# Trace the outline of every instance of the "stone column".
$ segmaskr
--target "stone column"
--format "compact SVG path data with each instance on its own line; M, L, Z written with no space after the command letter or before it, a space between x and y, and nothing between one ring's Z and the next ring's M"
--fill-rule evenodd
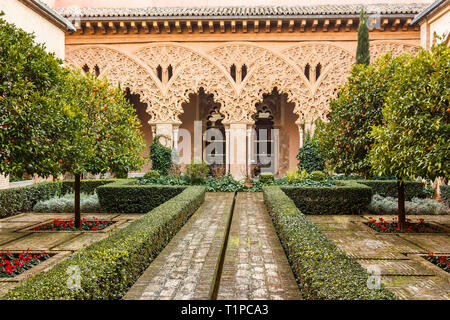
M302 148L303 146L303 129L301 124L296 124L298 125L299 135L299 148Z
M178 147L179 133L179 126L175 125L174 127L173 125L173 149L178 151Z
M249 176L251 176L251 172L252 164L255 164L254 153L254 137L255 139L254 132L255 132L253 127L249 125L247 128L247 172Z
M235 179L239 180L244 179L247 171L247 123L231 123L229 130L229 146L230 172Z
M9 177L2 175L0 175L0 189L8 189L9 187Z
M272 157L274 161L274 162L273 166L274 170L273 174L275 175L278 174L279 168L279 158L280 154L279 145L279 130L280 130L277 126L273 131L273 142L274 144L272 148L273 148L273 153Z
M226 139L225 148L225 170L227 174L230 173L230 130L229 125L224 125L225 127L225 141Z

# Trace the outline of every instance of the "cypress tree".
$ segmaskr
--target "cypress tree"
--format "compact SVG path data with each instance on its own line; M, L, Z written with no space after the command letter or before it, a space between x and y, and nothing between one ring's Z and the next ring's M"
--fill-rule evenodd
M367 15L362 7L360 14L360 22L358 30L358 40L356 56L356 64L360 64L369 65L370 61L369 46L369 29L367 23Z

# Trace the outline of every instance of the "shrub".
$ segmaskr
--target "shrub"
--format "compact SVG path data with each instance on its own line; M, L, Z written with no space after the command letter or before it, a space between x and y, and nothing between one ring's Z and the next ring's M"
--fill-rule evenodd
M144 174L143 178L151 181L155 181L159 179L160 177L160 175L158 171L154 170L149 170Z
M107 184L115 182L120 180L114 179L87 179L85 180L81 180L80 188L80 192L82 193L89 194L94 194L97 188L98 187ZM74 192L74 180L64 180L63 179L62 184L61 194L65 195L65 194Z
M160 143L159 140L162 136L160 135L156 135L150 148L150 157L152 161L152 169L157 171L163 175L167 175L172 167L173 163L172 162L172 152L171 148L165 146Z
M42 272L29 278L22 283L5 294L1 299L14 300L51 300L74 299L99 300L121 299L127 291L158 254L189 218L194 213L204 200L205 187L189 187L185 191L157 207L139 219L105 239L94 243L72 255L46 272ZM82 290L70 289L67 284L73 272L69 272L73 266L78 266L81 277L81 286Z
M236 181L232 176L231 174L228 174L223 177L219 178L212 178L207 180L206 183L207 191L210 192L240 192L244 191L244 186L243 182Z
M326 180L327 178L327 174L321 171L314 171L309 174L308 178L314 181L316 181L321 182Z
M74 194L70 193L63 196L56 197L43 201L39 201L33 208L33 212L50 213L70 213L74 212ZM90 194L90 195L82 193L81 196L80 206L81 212L86 213L98 213L103 211L99 203L98 196L95 194Z
M448 185L444 185L440 186L440 196L442 200L446 205L450 207L450 186Z
M442 215L449 214L449 209L444 205L435 200L427 198L414 198L410 201L406 201L405 204L406 214L417 215ZM371 203L368 207L368 212L372 214L397 214L398 206L398 199L391 197L384 197L380 195L375 194L372 199Z
M121 180L114 183L102 186L97 188L97 192L101 206L106 212L117 213L144 213L149 211L163 203L182 192L186 188L181 186L140 185L136 184L137 180Z
M0 218L1 218L32 210L34 205L39 201L43 200L47 200L61 193L61 183L57 182L43 182L41 183L33 184L28 186L8 189L0 190Z
M372 188L373 194L378 194L385 197L397 197L398 190L397 189L397 180L356 180L357 183L366 185ZM406 200L410 200L415 197L421 198L425 198L424 187L424 183L416 181L409 181L405 183L405 192Z
M192 183L196 184L204 182L207 177L209 173L209 166L206 162L197 163L193 161L192 163L186 165L186 175L189 181Z
M364 211L371 202L372 192L371 188L354 182L341 182L340 184L332 186L285 186L281 187L288 197L292 199L297 207L305 214L356 214Z
M307 299L373 300L380 299L395 299L394 294L382 287L378 289L367 289L368 274L362 266L337 247L321 233L319 229L300 212L291 199L278 187L264 187L263 192L265 204L290 262L293 271L300 282L303 293Z
M321 171L325 169L325 161L318 149L311 141L308 141L303 147L298 150L297 158L299 161L299 169L305 169L309 173L316 171Z
M261 173L259 176L259 182L263 184L273 184L274 182L274 175L271 173Z

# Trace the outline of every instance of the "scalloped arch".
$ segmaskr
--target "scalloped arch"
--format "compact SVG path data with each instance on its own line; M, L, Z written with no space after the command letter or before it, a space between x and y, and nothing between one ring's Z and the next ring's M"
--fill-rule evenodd
M100 72L99 77L106 77L111 83L118 83L125 88L129 88L134 93L139 94L142 102L147 103L148 107L148 111L152 117L152 120L158 120L159 114L152 112L152 105L161 97L162 93L161 87L155 79L154 75L142 64L134 58L118 50L102 46L85 46L69 51L66 56L66 65L73 68L81 68L87 64L91 69L95 66L99 66Z

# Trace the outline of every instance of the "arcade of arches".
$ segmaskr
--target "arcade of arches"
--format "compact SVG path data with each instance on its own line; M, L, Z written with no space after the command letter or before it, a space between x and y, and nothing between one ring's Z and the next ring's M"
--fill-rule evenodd
M223 133L223 149L215 155L225 160L225 165L216 169L229 172L238 178L264 170L280 175L295 167L298 148L302 145L304 130L313 132L315 119L326 119L329 107L328 102L335 94L340 85L344 83L355 60L356 41L308 41L304 42L281 42L276 44L269 42L178 42L108 44L75 44L67 46L66 65L95 73L100 77L105 77L127 89L127 95L134 105L141 120L146 141L149 146L155 133L169 137L165 142L176 149L185 138L181 132L191 132L191 150L180 150L181 163L189 163L194 159L207 160L210 155L205 151L209 141L205 134L206 129L212 128ZM388 52L395 54L416 50L418 46L418 37L411 40L386 40L372 41L370 47L372 59ZM265 166L259 159L260 153L268 153L272 160L271 166ZM260 128L268 129L268 137L261 137L259 133ZM265 143L265 151L261 151L261 142ZM195 130L201 131L200 135L195 136Z

